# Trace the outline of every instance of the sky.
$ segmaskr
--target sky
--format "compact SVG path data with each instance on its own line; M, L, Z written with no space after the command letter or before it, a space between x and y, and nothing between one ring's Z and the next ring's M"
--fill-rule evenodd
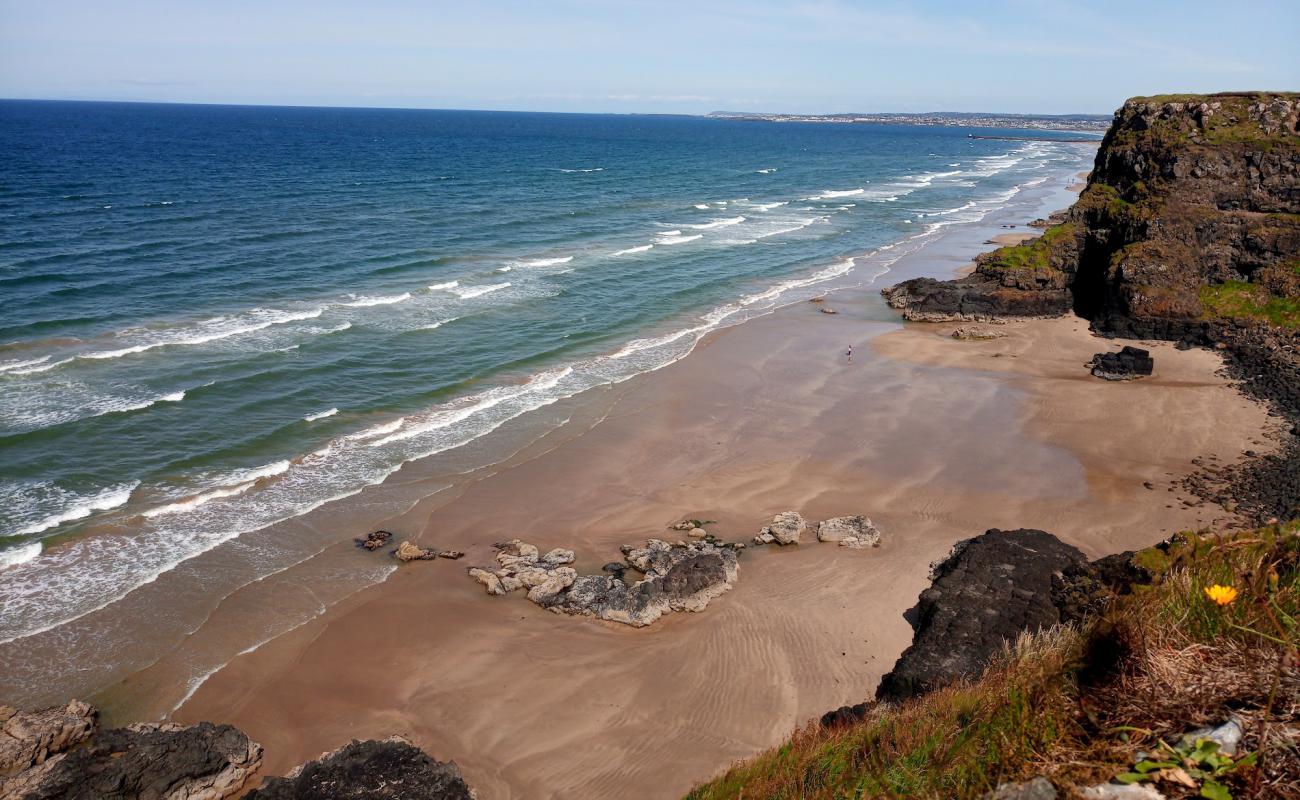
M1248 89L1300 89L1300 2L1168 0L977 0L894 3L842 0L771 2L767 0L463 0L457 2L388 0L0 0L0 97L254 104L700 114L720 110L808 113L941 110L1016 113L1109 113L1132 95Z

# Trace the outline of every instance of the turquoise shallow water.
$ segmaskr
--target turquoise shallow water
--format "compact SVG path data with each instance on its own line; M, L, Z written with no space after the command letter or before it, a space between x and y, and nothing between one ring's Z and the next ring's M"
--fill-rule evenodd
M973 140L960 128L759 123L670 117L2 102L0 106L0 598L0 642L56 625L103 605L205 549L382 480L406 461L457 447L557 399L671 363L708 332L812 292L865 263L885 270L895 249L981 218L1054 173L1087 168L1091 147L1043 142Z

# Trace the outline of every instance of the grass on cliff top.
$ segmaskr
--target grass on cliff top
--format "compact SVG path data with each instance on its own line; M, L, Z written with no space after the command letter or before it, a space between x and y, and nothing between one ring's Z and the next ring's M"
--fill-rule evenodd
M857 724L825 731L814 720L781 746L735 766L689 793L688 800L808 799L896 797L977 798L1001 783L1045 775L1060 788L1092 785L1141 768L1139 753L1158 753L1192 728L1237 715L1246 731L1238 758L1219 766L1216 781L1233 797L1300 797L1300 669L1297 665L1300 610L1300 539L1293 524L1226 538L1185 533L1168 548L1142 551L1136 559L1154 574L1152 582L1114 600L1103 614L1079 627L1067 626L1024 636L982 675L896 706L876 706ZM1153 770L1142 775L1170 798L1193 797L1201 790L1166 782L1178 776ZM1203 591L1214 583L1232 587L1240 594L1228 605L1216 605Z
M1268 103L1275 99L1300 101L1300 93L1288 92L1226 92L1215 94L1174 94L1131 98L1128 103L1143 102L1155 105L1178 103L1193 105L1218 103L1220 108L1204 118L1203 128L1198 131L1199 142L1212 145L1244 144L1267 150L1284 143L1295 146L1294 138L1266 133L1249 114L1249 106L1258 103ZM1125 131L1116 138L1115 144L1135 142L1142 137L1169 146L1188 140L1187 117L1176 116L1171 119L1155 119L1150 129L1143 131Z
M987 254L981 258L980 265L982 269L1019 272L1030 274L1052 271L1050 257L1056 242L1074 236L1076 229L1075 223L1062 223L1046 229L1042 235L1019 244L1004 246Z
M1260 322L1290 330L1300 329L1300 299L1283 297L1270 293L1263 287L1257 284L1239 281L1230 281L1220 284L1203 286L1200 291L1200 300L1206 317L1245 320Z

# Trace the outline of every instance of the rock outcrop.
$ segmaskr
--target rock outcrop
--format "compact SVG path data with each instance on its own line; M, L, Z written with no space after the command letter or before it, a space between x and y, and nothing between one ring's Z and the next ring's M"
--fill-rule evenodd
M980 320L994 317L1059 315L1074 310L1103 332L1137 338L1190 339L1201 343L1209 331L1230 320L1274 321L1300 293L1300 93L1228 93L1214 95L1135 98L1121 106L1100 146L1088 184L1065 217L1034 240L981 255L974 274L954 281L912 280L884 290L885 297L910 320Z
M439 762L399 736L382 741L356 741L298 767L285 777L269 777L262 786L247 795L248 800L415 800L472 800L474 795L466 784L454 762Z
M261 765L262 747L232 726L203 723L187 727L174 724L144 723L95 733L95 711L85 703L74 701L65 708L20 713L8 708L0 710L0 717L6 716L1 754L5 761L0 777L0 797L33 800L130 800L142 798L165 800L220 800L241 790Z
M528 600L557 613L587 616L640 627L651 624L669 611L701 611L713 598L728 590L738 575L737 551L744 545L721 544L712 538L674 544L651 538L645 547L623 546L625 564L605 564L601 574L579 575L570 565L574 560L574 552L557 548L542 555L535 546L517 539L498 545L498 569L470 568L469 575L482 583L489 594L502 595L527 587ZM643 579L631 582L625 576L628 569L644 574Z
M409 541L403 540L392 553L393 557L402 562L409 562L415 560L431 560L438 557L438 552L434 550L420 547Z
M4 787L5 778L44 764L51 755L57 755L89 738L97 727L97 715L93 706L78 700L73 700L66 706L33 711L23 711L7 706L0 706L0 788Z
M840 546L858 549L866 547L879 547L881 534L868 518L862 516L834 517L818 524L817 534L818 542L837 542Z
M1091 372L1093 376L1112 381L1125 381L1150 376L1154 368L1154 362L1148 350L1125 345L1120 352L1096 353L1091 362Z
M798 544L802 535L807 529L807 523L801 515L793 511L788 511L777 514L769 525L762 528L759 534L754 537L754 544L766 544L775 543L781 545Z
M1123 553L1088 562L1081 552L1042 530L992 531L958 543L947 558L933 567L930 587L922 592L917 603L906 615L914 630L913 642L878 686L875 699L829 711L820 718L822 726L833 727L858 721L879 702L895 702L928 692L960 678L976 676L1008 641L1013 641L1020 633L1082 619L1103 609L1114 595L1127 593L1132 585L1149 581L1150 574L1132 561L1133 553Z
M371 551L379 549L386 545L389 540L393 537L393 533L385 530L377 530L368 534L364 537L353 539L358 547Z
M917 606L910 612L915 638L877 688L877 699L895 701L922 694L960 677L977 674L1009 639L1013 640L1020 632L1052 626L1062 621L1060 613L1052 598L1053 575L1067 568L1087 564L1082 553L1043 531L1024 529L1006 532L995 529L958 544L950 555L933 569L931 586L921 593Z

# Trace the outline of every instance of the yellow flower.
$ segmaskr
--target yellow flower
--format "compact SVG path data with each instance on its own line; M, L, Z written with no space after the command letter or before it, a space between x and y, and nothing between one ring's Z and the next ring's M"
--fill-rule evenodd
M1211 600L1221 606L1225 606L1233 602L1238 595L1238 591L1234 588L1230 586L1225 586L1216 584L1204 589L1205 594Z

